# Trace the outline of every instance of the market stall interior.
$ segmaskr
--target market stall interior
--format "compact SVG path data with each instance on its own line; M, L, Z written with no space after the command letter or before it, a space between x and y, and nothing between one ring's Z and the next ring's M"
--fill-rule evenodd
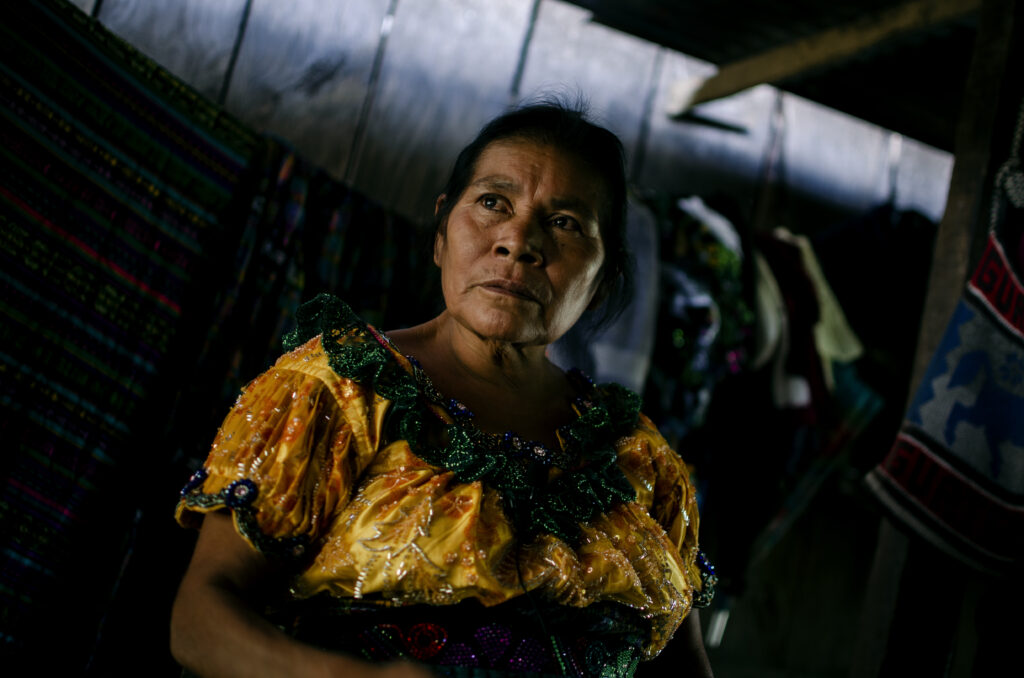
M39 0L0 8L0 424L8 444L0 470L2 645L6 663L94 676L123 675L144 655L148 675L179 675L166 645L169 609L195 537L172 524L177 492L200 463L238 389L273 362L300 303L325 290L337 294L375 326L409 327L436 312L438 280L422 254L432 241L430 218L447 165L480 125L516 102L546 93L587 99L593 114L624 141L631 192L630 235L637 261L637 299L616 324L594 338L571 333L551 349L552 359L641 392L645 411L689 462L700 494L702 547L718 565L721 595L701 619L717 676L993 675L1022 628L997 622L1000 607L1024 604L1019 584L1006 577L1024 562L1024 431L1010 415L1024 397L1022 108L1024 4L1018 0L807 1L611 0L220 0ZM988 309L1002 356L958 372L946 325L975 328L964 302ZM939 478L898 464L933 453L951 470ZM926 375L936 376L952 403L939 415L934 394L917 390ZM950 368L928 364L938 351Z

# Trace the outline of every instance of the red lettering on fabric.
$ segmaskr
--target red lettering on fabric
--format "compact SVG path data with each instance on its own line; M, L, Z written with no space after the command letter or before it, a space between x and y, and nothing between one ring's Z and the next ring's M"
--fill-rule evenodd
M990 236L989 242L969 285L991 310L999 316L1004 324L1018 333L1024 336L1024 291L1014 276L1001 250L995 243L994 239Z
M883 461L884 468L895 481L902 485L907 485L913 473L920 452L901 438L898 438L890 452Z
M1003 266L997 251L991 239L990 239L973 277L972 282L987 298L990 292L998 286L1005 274L1005 266Z

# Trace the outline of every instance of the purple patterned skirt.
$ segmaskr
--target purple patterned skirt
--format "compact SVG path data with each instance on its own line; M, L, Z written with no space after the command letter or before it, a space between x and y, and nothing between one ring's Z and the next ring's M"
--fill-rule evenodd
M458 677L479 676L603 676L628 678L633 675L649 636L649 625L640 613L619 604L605 603L579 608L554 605L522 597L488 609L473 600L450 606L419 605L398 607L321 596L289 607L286 613L273 615L298 639L326 649L344 652L374 662L406 660L428 665L438 675Z

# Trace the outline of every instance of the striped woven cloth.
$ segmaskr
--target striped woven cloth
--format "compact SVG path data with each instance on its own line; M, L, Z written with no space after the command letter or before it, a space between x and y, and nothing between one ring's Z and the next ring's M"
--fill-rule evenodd
M0 522L3 526L0 554L0 645L9 650L28 646L63 621L61 652L76 653L96 632L78 623L97 618L116 578L132 509L117 500L147 451L146 430L159 418L173 374L168 373L189 318L207 306L199 286L212 256L234 237L228 215L259 138L70 5L53 1L3 3L0 12L0 426L5 444L0 465Z
M281 141L252 132L64 0L4 3L0 11L0 425L6 445L0 463L0 646L7 656L31 657L32 665L103 675L118 671L124 644L148 654L151 672L169 659L165 639L169 602L188 549L167 532L176 491L206 452L220 419L244 382L266 369L303 298L325 290L345 297L361 315L387 328L421 321L432 315L436 285L422 230L335 180ZM61 652L52 652L57 627Z

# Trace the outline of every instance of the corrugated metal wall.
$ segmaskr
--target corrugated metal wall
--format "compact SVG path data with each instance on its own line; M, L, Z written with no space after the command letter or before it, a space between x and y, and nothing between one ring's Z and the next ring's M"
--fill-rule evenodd
M487 119L518 99L546 92L582 93L602 120L622 137L629 153L631 176L640 188L680 194L724 193L750 209L769 163L791 193L827 205L834 213L857 213L889 199L938 220L943 210L952 161L949 155L765 85L700 108L699 114L722 126L670 120L663 111L671 83L713 72L713 66L591 22L588 11L558 0L264 0L77 0L77 5L249 125L282 136L337 177L409 218L426 219L455 153ZM799 231L815 224L789 223Z

